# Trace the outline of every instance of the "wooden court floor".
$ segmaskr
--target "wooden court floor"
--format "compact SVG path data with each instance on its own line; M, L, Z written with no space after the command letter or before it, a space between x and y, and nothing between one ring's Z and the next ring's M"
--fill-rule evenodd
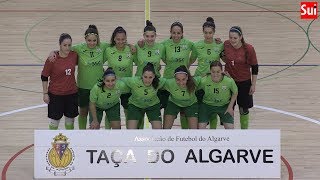
M198 0L151 0L150 17L157 29L157 40L162 40L169 37L169 28L171 23L178 20L184 24L184 37L194 41L202 39L202 26L207 16L212 16L216 24L216 36L225 41L228 37L228 31L231 26L238 25L242 27L246 41L254 45L261 67L255 95L255 106L251 111L250 129L281 129L281 153L284 160L281 167L281 179L316 180L320 178L320 145L319 140L320 126L320 92L319 68L320 50L320 20L300 20L300 1L285 0L281 1L271 0L266 1L254 0ZM70 33L73 38L73 43L79 43L84 41L83 34L89 24L96 24L100 33L101 40L108 41L115 27L121 25L127 30L129 43L135 43L142 35L144 26L145 14L144 0L57 0L53 1L45 0L0 0L0 138L0 166L2 170L2 179L14 180L27 179L33 179L33 129L47 129L46 109L43 105L40 76L43 62L51 50L58 48L58 37L63 32ZM239 128L238 115L234 124ZM196 70L193 65L190 71Z

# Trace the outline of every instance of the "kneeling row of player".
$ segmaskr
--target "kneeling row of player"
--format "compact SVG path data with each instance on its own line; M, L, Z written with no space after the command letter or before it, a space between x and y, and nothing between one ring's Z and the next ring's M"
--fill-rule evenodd
M189 129L205 128L212 117L219 115L221 121L226 129L234 129L234 112L233 107L238 94L238 90L234 80L223 74L222 64L217 61L210 64L210 74L203 77L192 77L185 66L178 67L175 71L175 78L171 79L158 78L155 74L155 70L151 62L144 67L142 77L129 77L117 79L113 70L109 68L105 71L102 81L96 84L92 89L90 93L90 128L99 130L104 110L106 113L106 127L110 126L114 129L121 129L120 119L120 98L121 94L132 93L128 102L121 102L123 106L127 106L128 111L126 114L126 123L128 129L138 129L143 121L144 115L146 113L153 129L171 129L178 113L182 113L187 117ZM167 90L170 93L168 101L159 99L158 94L159 89ZM164 121L162 126L161 107L165 107L164 112ZM204 94L202 98L200 94ZM198 93L202 91L205 93Z

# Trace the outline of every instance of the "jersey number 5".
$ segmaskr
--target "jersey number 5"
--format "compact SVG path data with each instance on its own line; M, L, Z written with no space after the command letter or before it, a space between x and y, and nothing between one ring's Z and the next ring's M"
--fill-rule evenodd
M147 89L144 89L144 95L148 95L148 93Z

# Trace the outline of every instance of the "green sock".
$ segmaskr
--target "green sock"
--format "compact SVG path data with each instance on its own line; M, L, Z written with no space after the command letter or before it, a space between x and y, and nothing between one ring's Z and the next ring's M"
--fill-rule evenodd
M74 124L65 124L65 129L69 130L73 130L74 128Z
M186 116L181 116L180 114L180 118L181 128L184 129L189 129L187 117L186 119Z
M110 122L107 118L107 116L105 116L105 129L111 129Z
M78 117L79 129L86 129L87 121L87 117L83 117L79 115Z
M241 129L248 129L249 121L249 114L245 114L247 115L240 115L240 119Z
M49 130L57 130L58 128L59 127L55 126L49 124Z
M210 129L216 129L217 127L217 122L218 118L217 120L217 115L213 117L210 121Z

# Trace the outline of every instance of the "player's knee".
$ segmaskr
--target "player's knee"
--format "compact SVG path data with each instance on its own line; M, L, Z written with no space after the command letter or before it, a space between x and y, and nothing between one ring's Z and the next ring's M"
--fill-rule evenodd
M74 123L74 118L65 117L65 124L69 125L73 125Z
M241 107L239 108L240 114L241 115L245 115L249 114L249 110L250 109Z
M61 120L57 120L49 118L49 125L50 129L58 129L60 121Z

